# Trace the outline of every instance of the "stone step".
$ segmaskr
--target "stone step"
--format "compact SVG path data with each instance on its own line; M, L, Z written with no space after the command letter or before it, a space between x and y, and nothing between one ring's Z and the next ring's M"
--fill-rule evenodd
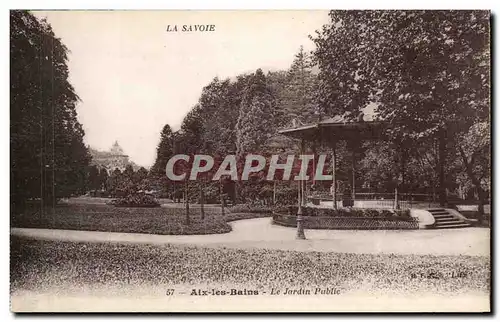
M459 220L445 220L441 221L436 221L436 225L442 225L455 224L464 223L463 221Z
M451 214L447 213L448 214L444 214L434 215L434 214L432 215L436 218L442 218L446 217L455 218L455 216Z
M461 219L454 216L451 214L442 214L444 215L438 215L433 217L436 218L452 218Z
M467 224L469 224L461 220L449 220L447 221L436 221L435 224L438 225L456 224L460 223L460 224L462 223Z
M459 220L437 220L433 223L436 225L440 225L455 224L459 224L464 223L463 221Z
M432 209L428 209L426 210L432 213L435 212L445 212L447 211L443 208L430 208Z
M441 225L434 226L434 229L439 229L456 228L461 228L470 227L470 225L466 223L459 223L455 224L445 225L441 226Z
M433 208L431 209L427 209L432 215L434 217L435 221L434 225L431 227L435 229L448 228L462 228L471 226L460 218L455 216L454 214L443 208Z

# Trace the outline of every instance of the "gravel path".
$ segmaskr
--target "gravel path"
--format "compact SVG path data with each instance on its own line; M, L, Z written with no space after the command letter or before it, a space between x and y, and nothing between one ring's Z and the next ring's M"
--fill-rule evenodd
M271 218L259 218L232 222L233 231L226 234L200 235L160 235L106 232L44 229L18 228L11 228L11 235L24 236L40 239L72 241L137 243L156 244L183 244L200 245L209 247L252 248L280 249L286 250L376 254L381 253L407 254L458 255L467 255L490 256L490 230L485 228L468 228L437 230L390 231L318 230L306 230L307 240L295 240L296 229L271 224Z

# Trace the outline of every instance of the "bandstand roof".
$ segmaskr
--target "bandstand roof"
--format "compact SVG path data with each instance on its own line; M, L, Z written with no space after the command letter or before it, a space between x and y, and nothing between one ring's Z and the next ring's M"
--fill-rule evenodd
M368 140L382 140L384 139L387 126L387 122L373 120L372 118L367 115L360 115L356 121L350 121L341 116L337 116L332 118L326 119L319 122L280 130L278 133L283 135L308 141L338 141L355 139Z

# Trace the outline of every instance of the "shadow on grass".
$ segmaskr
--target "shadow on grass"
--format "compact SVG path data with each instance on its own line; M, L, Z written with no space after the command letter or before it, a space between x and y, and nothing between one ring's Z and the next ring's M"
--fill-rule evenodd
M143 233L167 235L193 235L223 233L231 232L231 228L219 213L207 211L204 219L202 219L199 210L191 210L188 223L184 209L150 208L133 208L115 207L110 205L86 204L65 204L51 208L45 208L43 212L38 208L27 208L23 213L11 215L11 227L77 230L117 232L126 233Z
M11 227L55 229L111 232L156 234L165 235L196 235L229 233L232 229L228 222L237 220L268 217L272 215L265 213L233 213L227 209L223 217L220 208L205 208L205 219L202 219L200 208L190 209L189 222L188 224L185 208L135 208L119 207L103 204L77 204L65 203L52 208L46 207L42 213L40 206L27 207L23 213L11 215Z

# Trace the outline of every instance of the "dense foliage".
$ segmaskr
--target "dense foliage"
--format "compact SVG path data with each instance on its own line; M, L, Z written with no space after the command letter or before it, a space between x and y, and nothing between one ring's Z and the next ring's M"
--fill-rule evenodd
M330 22L310 38L317 47L311 54L300 48L288 70L262 72L259 68L255 73L240 75L233 79L220 80L216 78L204 88L198 103L186 117L175 139L179 143L177 153L202 153L217 155L253 153L286 155L297 154L299 149L296 141L277 134L279 129L339 116L347 120L359 120L361 112L388 123L387 142L340 142L337 146L337 180L340 193L354 184L356 192L412 192L432 195L444 205L447 198L476 200L481 205L487 203L490 189L490 88L489 16L487 11L355 11L331 11ZM296 182L270 182L257 175L253 181L236 183L223 189L234 202L275 204L282 190L297 191ZM314 191L329 192L330 182L310 182L304 186L309 195L314 183ZM308 153L330 153L330 148L318 141L306 147ZM190 195L215 187L220 183L204 182L201 189L194 188ZM331 173L330 159L326 159L326 173ZM170 146L163 137L159 146ZM173 185L165 183L166 190ZM290 203L295 193L290 193ZM350 164L354 155L355 165Z
M90 160L90 156L83 142L84 131L76 116L77 112L76 107L79 99L68 79L67 54L68 50L45 20L39 20L27 11L10 11L10 111L11 205L14 211L30 199L40 199L43 204L52 206L61 198L85 192L86 168Z
M489 178L489 160L479 160L478 155L483 154L489 159L489 141L478 138L489 138L489 127L477 124L488 124L490 119L490 17L488 11L331 11L329 24L324 26L313 39L317 47L314 57L319 69L319 84L318 99L321 106L327 113L341 114L352 119L356 118L361 108L370 104L376 107L376 118L392 124L388 133L396 145L402 147L397 155L404 158L397 162L404 165L410 159L418 159L421 146L432 153L433 144L437 145L434 158L438 160L438 167L424 168L424 173L431 174L433 168L437 168L438 185L441 202L446 198L446 189L464 189L464 182L457 182L461 174L466 174L469 191L472 185L480 204L486 203ZM471 146L471 142L464 138L474 132L479 145ZM477 167L483 170L471 170Z

